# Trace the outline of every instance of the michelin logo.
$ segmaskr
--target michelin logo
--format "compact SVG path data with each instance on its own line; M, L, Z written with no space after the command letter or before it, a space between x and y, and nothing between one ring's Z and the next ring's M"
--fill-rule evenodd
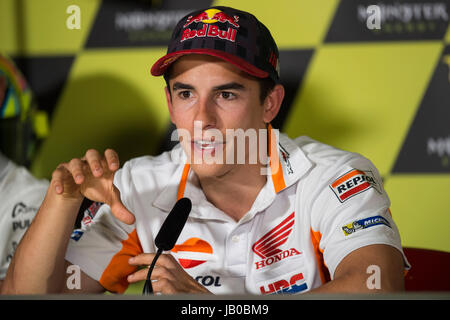
M375 216L371 217L355 221L342 227L343 233L344 231L345 236L347 236L354 233L359 230L366 229L373 226L380 225L385 225L391 228L390 224L386 219L381 216Z

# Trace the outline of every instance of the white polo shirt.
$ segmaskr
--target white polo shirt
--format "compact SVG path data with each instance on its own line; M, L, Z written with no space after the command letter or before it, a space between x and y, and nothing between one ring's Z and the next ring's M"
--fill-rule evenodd
M336 268L343 258L355 249L372 244L385 244L393 246L403 253L398 230L389 212L390 202L382 186L382 182L377 170L370 161L358 154L343 151L315 141L307 137L299 137L295 141L280 133L279 143L271 144L277 152L270 156L271 174L250 209L238 223L208 201L198 184L195 174L186 164L186 157L179 144L171 151L156 157L140 157L127 162L115 175L114 183L120 191L123 203L137 217L134 225L126 225L114 218L106 205L100 207L89 224L83 224L82 230L76 230L68 247L66 258L69 262L79 265L84 272L112 292L124 292L128 285L126 277L137 269L127 264L129 258L143 252L156 253L154 240L164 220L179 197L187 197L191 199L193 206L187 222L176 244L171 253L191 276L215 294L246 294L302 293L317 287L332 279ZM408 262L404 256L405 267L409 268ZM282 170L276 170L277 163Z
M16 249L21 239L34 218L43 200L50 182L44 179L40 180L33 177L25 167L18 166L8 159L0 153L0 280L5 278L8 267Z

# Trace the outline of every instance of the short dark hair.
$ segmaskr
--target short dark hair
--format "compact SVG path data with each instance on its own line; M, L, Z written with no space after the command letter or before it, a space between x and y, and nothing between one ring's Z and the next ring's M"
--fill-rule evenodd
M259 96L261 105L263 104L266 98L276 85L275 81L271 78L269 77L263 78L259 78L252 76L248 76L258 81L260 90ZM171 90L169 85L169 81L171 78L172 64L163 75L165 82L171 96Z

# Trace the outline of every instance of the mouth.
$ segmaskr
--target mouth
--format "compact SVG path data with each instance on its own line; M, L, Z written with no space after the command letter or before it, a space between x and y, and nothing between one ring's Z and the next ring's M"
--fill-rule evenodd
M211 150L215 148L220 144L220 145L224 144L222 142L218 142L209 140L195 140L194 143L196 147L205 150Z
M223 147L226 144L222 141L206 140L195 140L191 142L191 144L195 152L198 152L203 154L206 153L213 155L214 155L216 151Z

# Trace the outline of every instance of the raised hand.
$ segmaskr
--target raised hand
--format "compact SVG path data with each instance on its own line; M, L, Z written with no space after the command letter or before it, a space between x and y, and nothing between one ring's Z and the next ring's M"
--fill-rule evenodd
M52 185L57 193L67 199L80 199L84 196L91 200L105 203L109 205L114 216L121 221L128 224L134 223L135 219L134 215L121 203L119 190L113 184L114 173L119 169L119 159L117 153L111 149L107 149L103 156L96 150L91 149L86 152L84 157L80 159L76 158L67 163L61 163L52 175Z

